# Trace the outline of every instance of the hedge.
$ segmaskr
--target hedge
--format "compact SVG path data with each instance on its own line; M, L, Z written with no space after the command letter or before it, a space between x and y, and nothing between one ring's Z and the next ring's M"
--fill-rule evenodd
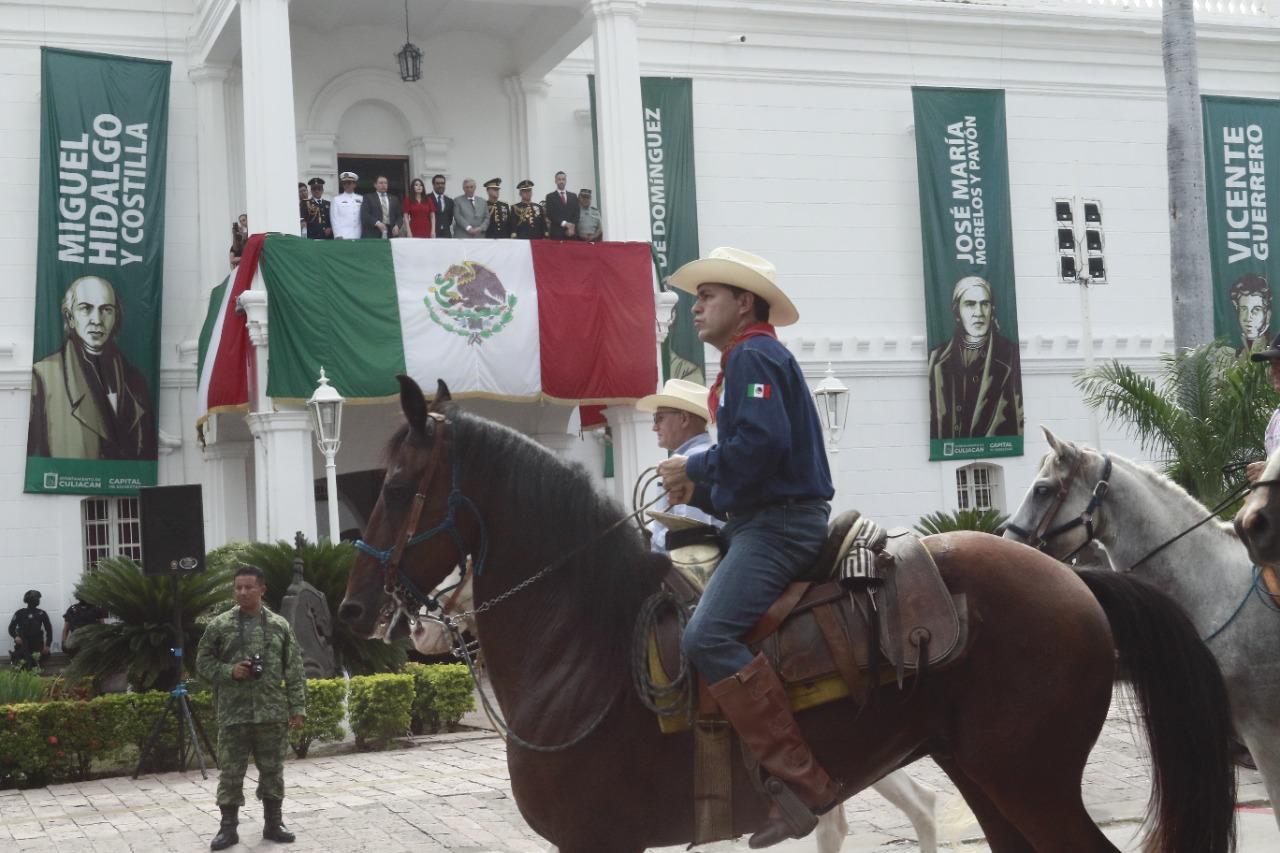
M298 758L305 758L313 741L336 742L344 739L345 732L341 725L344 714L347 695L347 684L344 677L329 679L312 679L307 681L307 714L302 728L290 733L291 746Z
M406 736L410 732L411 714L415 696L413 675L407 674L386 674L351 677L348 704L348 712L357 747L364 749L385 749L394 739Z
M474 683L465 664L451 664L429 665L411 663L406 665L405 671L413 676L415 695L412 710L411 729L414 734L438 732L442 726L452 732L464 713L475 710Z
M142 693L109 694L88 699L71 698L0 705L0 787L36 787L64 781L83 781L93 773L129 772L158 718L164 714L170 695L162 690ZM413 664L404 673L353 677L349 687L345 678L308 681L307 718L301 730L291 733L291 744L298 757L305 757L312 743L340 741L346 736L341 722L348 703L352 730L360 748L384 748L413 729L437 731L441 726L452 729L463 713L474 708L471 678L462 664L425 666ZM165 714L151 770L173 769L178 734L173 716ZM189 693L189 703L210 740L216 742L217 724L209 691ZM80 696L80 686L54 683L53 695Z

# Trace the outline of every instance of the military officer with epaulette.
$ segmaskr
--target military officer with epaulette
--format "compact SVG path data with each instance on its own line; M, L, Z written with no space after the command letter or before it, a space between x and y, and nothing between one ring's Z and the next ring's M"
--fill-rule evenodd
M532 192L534 185L531 180L525 179L517 185L520 195L520 201L511 206L512 226L512 236L518 239L547 239L550 233L549 224L543 205L532 201Z
M205 630L197 655L197 673L213 686L218 733L217 756L220 775L216 798L221 814L220 828L209 848L219 851L238 842L238 809L243 803L243 777L252 756L259 773L257 794L264 807L263 839L291 844L296 838L282 822L282 802L284 795L283 765L290 729L302 726L306 704L306 685L300 648L288 622L262 604L266 588L263 572L258 567L243 565L235 572L233 590L237 606L213 619Z
M488 238L505 238L511 236L511 209L509 205L499 199L502 181L500 177L488 180L484 184L488 197L487 205L489 220L485 235Z
M321 177L313 177L308 183L311 195L302 205L302 217L306 223L307 239L333 239L333 233L330 215L330 201L323 197L325 182Z
M362 204L362 196L355 192L358 176L355 172L343 171L339 178L341 193L334 198L331 207L331 220L333 232L336 239L361 239L360 213Z

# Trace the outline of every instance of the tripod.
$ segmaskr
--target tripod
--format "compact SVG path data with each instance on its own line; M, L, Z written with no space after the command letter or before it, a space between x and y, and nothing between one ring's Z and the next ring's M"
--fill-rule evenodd
M164 711L155 722L141 751L139 762L132 778L137 780L149 756L154 756L166 720L172 714L177 729L178 769L185 772L191 753L197 759L203 779L207 779L205 760L200 744L202 740L207 752L212 755L214 751L202 725L190 707L186 683L183 679L183 648L182 613L179 598L179 584L178 577L175 573L171 578L174 607L174 622L175 646L171 649L178 671L178 682L172 690Z

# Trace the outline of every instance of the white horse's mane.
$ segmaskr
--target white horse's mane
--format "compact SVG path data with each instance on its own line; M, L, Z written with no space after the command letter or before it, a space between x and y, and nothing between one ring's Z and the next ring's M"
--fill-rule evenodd
M1203 516L1209 509L1183 487L1162 473L1147 465L1141 464L1122 456L1112 454L1113 465L1119 466L1141 478L1154 489L1162 492L1170 503L1181 502L1196 515ZM1236 542L1240 542L1238 535L1229 522L1217 519L1205 525L1206 528L1212 528ZM1076 448L1078 452L1084 448Z

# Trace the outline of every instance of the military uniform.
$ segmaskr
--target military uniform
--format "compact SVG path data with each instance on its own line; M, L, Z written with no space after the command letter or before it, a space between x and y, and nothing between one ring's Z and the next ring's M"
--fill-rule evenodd
M330 216L334 237L338 239L361 239L361 231L360 212L363 200L361 195L354 192L354 183L359 177L353 172L343 172L340 177L341 184L352 183L352 191L345 191L336 196L330 207Z
M332 239L333 235L330 211L331 207L330 201L313 195L306 200L300 203L300 213L306 228L306 238L311 239ZM313 190L318 187L323 191L324 181L319 178L313 178L308 184Z
M263 605L258 615L245 614L238 605L210 621L200 643L197 658L197 674L213 685L218 731L217 755L220 775L216 798L217 805L238 807L243 804L243 777L251 755L259 772L258 799L279 802L284 796L283 763L287 746L289 718L305 714L306 686L299 645L287 621ZM236 664L256 654L262 655L263 677L234 680L231 673Z
M543 205L530 201L521 201L511 205L511 236L518 239L548 239L550 234L550 224ZM530 189L534 186L532 182L526 179L517 185L519 190Z
M484 236L490 239L511 237L511 206L500 200L489 200L487 204L489 222ZM496 178L485 182L484 187L488 189L501 187L501 179Z

